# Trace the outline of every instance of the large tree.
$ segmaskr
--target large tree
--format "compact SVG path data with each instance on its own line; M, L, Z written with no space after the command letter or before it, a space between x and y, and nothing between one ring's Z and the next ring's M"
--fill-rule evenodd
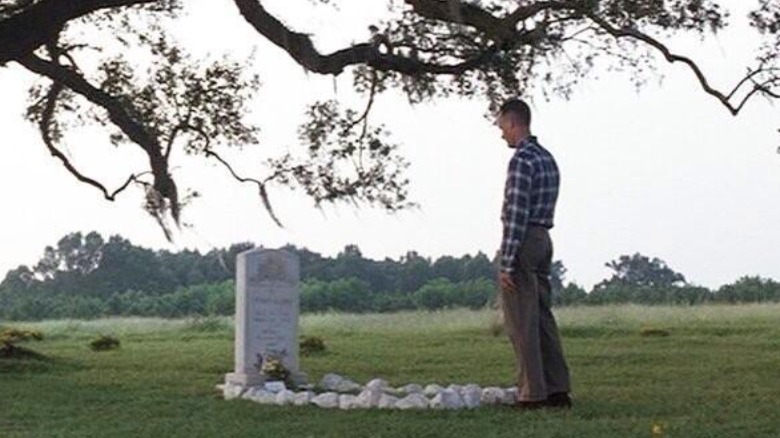
M408 206L404 162L383 126L370 126L367 119L377 93L399 89L414 103L455 95L483 97L492 111L505 98L534 90L545 95L569 96L574 85L589 77L597 64L630 71L640 84L659 62L680 63L692 72L692 86L700 87L735 116L753 96L777 97L777 50L780 44L780 0L760 0L747 19L767 39L743 78L736 78L733 90L717 90L696 63L664 43L673 34L695 33L707 37L723 30L732 16L714 0L390 0L386 17L380 22L366 24L371 38L355 35L358 42L326 54L317 49L318 36L295 21L297 9L339 3L333 0L287 1L285 17L275 15L260 0L223 0L225 8L234 8L255 31L259 40L267 40L289 54L289 61L319 75L353 74L355 89L367 96L365 109L343 109L337 101L313 102L300 128L301 150L267 159L267 175L239 175L224 156L223 149L258 142L257 128L243 118L259 82L242 60L200 61L192 57L186 43L175 42L168 29L189 3L185 0L0 0L0 66L18 64L48 81L30 91L33 99L26 116L39 127L43 144L75 178L98 189L110 201L134 184L146 190L146 208L168 232L168 219L178 223L181 208L194 193L180 190L171 171L177 150L219 162L238 181L256 185L263 203L273 217L267 189L270 184L300 188L318 204L342 201L363 202L394 210ZM92 124L104 127L109 134L107 141L139 147L148 158L147 168L132 172L115 189L83 172L63 150L63 143L72 129Z
M662 260L658 258L651 258L638 253L630 256L623 255L617 260L610 261L604 265L612 270L612 276L596 285L594 289L597 290L616 285L621 285L639 288L670 288L683 286L687 284L684 275L673 270Z

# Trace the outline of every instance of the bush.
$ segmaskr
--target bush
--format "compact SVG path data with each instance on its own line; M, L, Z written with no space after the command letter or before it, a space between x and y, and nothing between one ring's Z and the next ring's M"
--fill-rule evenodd
M120 341L115 337L107 335L102 335L95 339L90 342L90 348L94 351L104 351L116 349L120 347Z
M5 328L0 333L0 358L44 358L44 356L31 350L26 349L17 345L17 344L31 340L40 341L43 339L43 334L38 331L15 329L17 328Z
M322 338L314 336L303 336L300 341L299 347L301 355L307 356L319 353L323 353L326 351L326 347L325 343Z
M670 335L670 333L668 330L655 328L642 328L640 331L640 335L643 337L666 337Z

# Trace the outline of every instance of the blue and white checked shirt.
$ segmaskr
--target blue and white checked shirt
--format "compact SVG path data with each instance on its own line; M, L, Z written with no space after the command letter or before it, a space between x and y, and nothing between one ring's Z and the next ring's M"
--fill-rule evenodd
M536 137L530 136L523 140L517 148L509 164L502 210L503 236L500 253L500 268L502 272L513 273L515 266L528 224L549 228L553 227L554 212L559 189L560 176L557 165L552 155L538 143Z

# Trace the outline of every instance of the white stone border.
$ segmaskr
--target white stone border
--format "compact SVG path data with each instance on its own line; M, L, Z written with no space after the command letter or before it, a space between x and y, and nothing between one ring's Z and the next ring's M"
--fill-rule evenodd
M482 388L475 384L460 385L452 384L446 387L435 384L430 384L424 387L417 384L410 384L397 388L390 387L387 382L381 379L374 379L363 386L335 374L326 374L318 386L327 392L316 394L311 389L295 392L287 389L279 382L268 385L246 387L232 382L217 386L226 400L237 399L246 399L262 404L285 406L291 405L298 406L312 405L328 409L368 409L372 408L385 409L472 409L485 405L515 405L517 392L515 388L488 387Z

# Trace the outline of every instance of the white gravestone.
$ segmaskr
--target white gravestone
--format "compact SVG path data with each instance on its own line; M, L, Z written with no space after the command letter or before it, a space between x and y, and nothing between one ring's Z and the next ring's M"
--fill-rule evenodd
M236 274L235 354L235 371L226 375L226 382L248 386L255 386L263 383L264 379L260 372L263 363L270 359L279 359L295 379L299 376L298 357L299 282L300 276L299 261L297 255L284 250L254 249L237 255Z

